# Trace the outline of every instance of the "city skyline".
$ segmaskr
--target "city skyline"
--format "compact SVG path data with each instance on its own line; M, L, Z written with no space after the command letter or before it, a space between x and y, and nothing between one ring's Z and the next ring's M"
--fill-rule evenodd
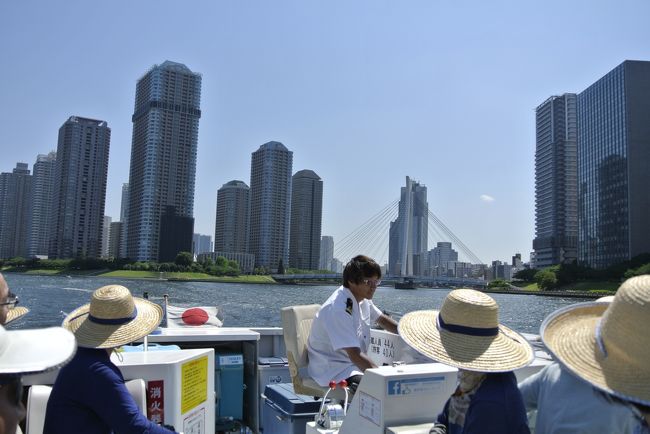
M522 5L508 1L468 6L416 2L408 6L371 2L308 5L282 1L252 6L223 4L181 9L168 2L128 4L130 14L121 14L126 2L100 13L97 5L68 4L62 9L48 3L6 4L0 5L0 34L7 43L5 60L12 66L0 72L0 91L6 104L0 113L4 121L0 142L5 157L0 172L10 172L18 161L32 165L38 155L56 149L56 131L64 118L79 116L107 120L112 132L105 215L119 216L121 187L128 179L135 81L152 65L169 60L184 63L203 76L202 116L198 142L194 232L214 234L215 191L230 179L249 179L249 156L259 145L276 139L294 152L294 168L311 168L324 180L322 233L340 240L394 199L405 175L410 175L429 189L429 206L483 261L503 260L520 251L527 260L534 236L534 193L535 107L549 96L581 91L626 59L650 60L650 32L643 18L650 15L650 4L640 1L626 3L627 7L602 3ZM186 19L194 23L183 38L152 31L160 25ZM83 22L82 13L97 13L95 22ZM359 200L350 200L351 188L362 193ZM131 50L134 41L148 50ZM156 20L141 20L145 14L155 14ZM564 14L556 20L558 7Z

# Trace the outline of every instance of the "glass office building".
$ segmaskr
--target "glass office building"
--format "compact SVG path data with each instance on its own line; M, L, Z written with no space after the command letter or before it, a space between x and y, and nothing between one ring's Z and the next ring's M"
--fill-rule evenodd
M596 268L605 268L613 264L627 260L642 253L650 252L650 231L648 227L650 214L650 61L625 61L578 95L578 199L579 209L578 258L580 263Z

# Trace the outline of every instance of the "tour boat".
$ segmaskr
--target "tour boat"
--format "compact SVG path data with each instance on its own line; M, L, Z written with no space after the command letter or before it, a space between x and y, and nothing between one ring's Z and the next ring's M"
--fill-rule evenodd
M132 393L150 419L158 419L175 427L176 431L195 434L209 434L233 431L270 434L282 433L343 434L350 432L354 434L396 432L393 428L405 425L412 426L408 432L428 432L432 419L456 387L456 369L439 363L431 363L406 345L398 336L382 330L372 330L369 356L379 368L368 370L347 410L337 413L331 407L328 419L331 429L315 425L314 416L317 411L294 413L282 409L265 394L266 389L292 383L285 342L285 330L280 327L226 327L188 328L161 328L146 338L148 352L143 347L113 355L112 359L127 380L139 381L141 390ZM24 377L24 385L29 386L25 434L41 434L49 387L57 377L55 372ZM519 380L537 371L550 362L550 358L538 344L534 364L515 372ZM289 334L305 341L299 330L291 330ZM303 403L313 397L301 395L293 400ZM535 336L526 335L534 343Z

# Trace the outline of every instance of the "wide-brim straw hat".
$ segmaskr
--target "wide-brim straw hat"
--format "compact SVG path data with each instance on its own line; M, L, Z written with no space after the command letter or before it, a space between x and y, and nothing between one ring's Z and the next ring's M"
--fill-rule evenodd
M29 312L29 311L30 310L25 307L19 306L21 307L15 307L8 310L6 318L5 325L23 316Z
M407 344L422 354L432 359L451 366L471 371L486 372L507 372L526 366L532 362L534 355L532 348L523 336L498 323L498 306L494 299L484 293L469 289L459 289L450 292L445 299L440 311L430 310L410 312L403 316L398 325L399 334Z
M21 375L41 373L58 368L66 364L74 355L77 347L74 335L70 332L61 327L55 327L39 329L17 330L6 330L0 325L0 375Z
M607 296L603 296L595 300L597 302L601 302L610 303L613 301L614 297L613 295L609 295Z
M159 305L140 298L133 297L127 288L119 285L108 285L95 290L92 295L91 302L75 310L68 315L63 322L63 326L74 333L79 346L87 348L114 348L130 343L149 334L158 327L162 319L163 312Z
M629 279L621 285L611 303L596 302L575 304L555 311L544 320L541 329L542 339L549 350L568 370L597 388L624 399L641 404L650 405L650 333L647 328L650 318L650 274Z

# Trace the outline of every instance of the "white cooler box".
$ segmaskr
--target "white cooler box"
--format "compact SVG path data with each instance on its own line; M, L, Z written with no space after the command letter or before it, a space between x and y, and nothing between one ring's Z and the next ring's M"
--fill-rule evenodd
M291 383L291 379L288 366L288 359L285 357L258 357L258 390L260 393L259 401L258 418L260 429L263 429L263 423L264 399L262 393L264 392L267 385L272 385L284 383Z
M174 426L175 430L187 434L215 434L214 349L189 349L187 350L121 353L119 359L114 353L110 358L120 370L126 380L141 378L147 383L147 417L151 420Z

